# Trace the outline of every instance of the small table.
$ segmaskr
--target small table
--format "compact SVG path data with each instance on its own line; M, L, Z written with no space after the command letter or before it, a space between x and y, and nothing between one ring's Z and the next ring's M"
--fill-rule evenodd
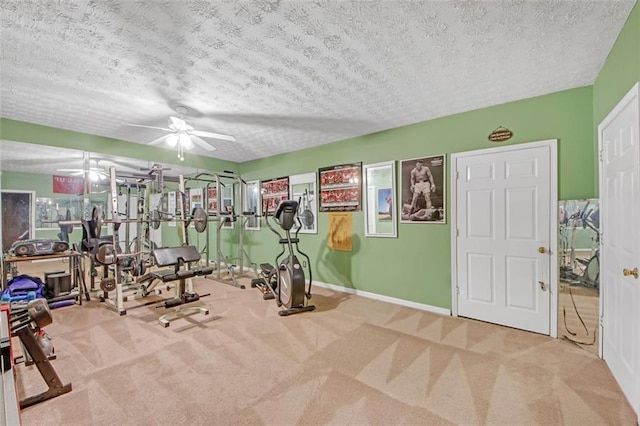
M69 250L65 252L52 254L33 256L13 256L6 254L3 259L2 289L5 289L7 285L9 272L15 267L17 268L16 263L43 260L68 258L68 269L71 276L72 284L71 286L72 290L71 294L75 294L78 298L79 304L82 304L81 290L78 283L79 267L78 261L82 254L76 251Z

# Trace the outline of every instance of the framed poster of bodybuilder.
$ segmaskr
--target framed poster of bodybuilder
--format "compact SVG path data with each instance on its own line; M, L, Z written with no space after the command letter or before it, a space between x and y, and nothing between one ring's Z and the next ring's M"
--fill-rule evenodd
M444 224L446 219L445 204L445 174L446 158L444 154L434 156L402 160L400 168L401 180L399 205L399 215L402 223L433 223Z
M268 214L274 214L281 201L289 200L289 177L281 177L262 182L262 186L261 190L262 194L262 213L266 212Z
M354 211L361 210L361 176L362 162L332 166L319 169L320 195L320 212L339 211Z

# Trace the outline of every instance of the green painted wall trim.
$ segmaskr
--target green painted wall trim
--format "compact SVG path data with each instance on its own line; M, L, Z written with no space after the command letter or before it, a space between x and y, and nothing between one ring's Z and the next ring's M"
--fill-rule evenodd
M51 146L68 148L97 153L116 155L120 157L136 158L169 164L176 164L201 170L218 171L228 170L237 172L238 164L233 162L220 160L214 158L185 153L185 162L179 162L174 151L120 140L71 131L3 118L0 118L0 139Z
M383 161L407 159L445 153L448 160L451 153L494 147L487 139L488 134L498 126L504 126L514 131L514 138L505 144L513 144L558 138L559 194L562 199L589 198L594 195L594 164L592 108L592 87L583 87L451 116L308 149L244 163L240 166L244 179L266 179L299 173L314 172L320 167L361 161L365 164ZM319 235L301 234L301 249L311 256L315 278L320 281L439 307L451 308L451 225L417 224L400 224L397 239L364 238L364 212L354 212L353 217L353 252L332 251L327 248L328 214L319 213ZM256 262L272 261L279 248L274 237L268 230L248 233L250 256ZM449 171L447 166L447 206L451 205L450 195L451 189ZM451 220L451 211L447 211L447 223Z

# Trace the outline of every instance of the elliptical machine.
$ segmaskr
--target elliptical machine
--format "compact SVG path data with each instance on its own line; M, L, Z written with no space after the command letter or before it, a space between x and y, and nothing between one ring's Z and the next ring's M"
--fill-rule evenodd
M260 289L263 293L263 299L275 299L278 306L286 308L279 311L279 316L286 316L302 312L313 311L316 306L306 304L311 295L312 276L309 257L298 248L299 241L298 232L303 227L297 214L298 202L290 200L281 202L274 216L278 224L285 232L285 238L270 224L269 215L265 212L265 222L268 228L278 236L279 242L282 246L282 250L276 257L277 268L268 263L261 264L261 276L253 280L251 285ZM293 249L295 243L295 251L306 258L309 272L309 281L308 290L306 287L304 270ZM296 231L295 235L292 239L290 231L296 219L300 226ZM287 252L286 258L279 260Z

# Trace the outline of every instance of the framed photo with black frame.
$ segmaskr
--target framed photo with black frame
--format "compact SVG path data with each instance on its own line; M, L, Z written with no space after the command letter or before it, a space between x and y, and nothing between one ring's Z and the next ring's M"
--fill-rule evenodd
M361 210L361 188L362 162L352 163L320 168L318 172L320 185L320 212L345 211L357 211Z
M398 208L401 223L429 223L442 224L446 223L445 197L446 177L446 155L442 154L433 156L409 159L400 161L400 169L401 181Z

